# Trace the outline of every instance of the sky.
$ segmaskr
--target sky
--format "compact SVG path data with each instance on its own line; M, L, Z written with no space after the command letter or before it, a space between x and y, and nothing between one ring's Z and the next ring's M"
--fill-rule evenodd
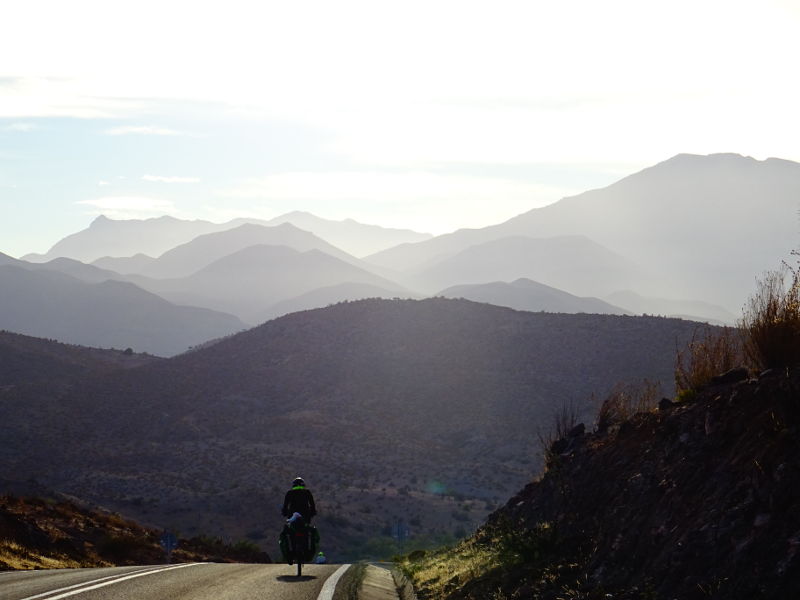
M220 222L242 216L268 219L293 210L439 234L465 227L482 227L618 179L681 153L735 152L761 159L776 157L800 161L800 85L797 74L800 40L800 1L695 0L429 1L300 2L54 1L28 0L6 4L0 24L0 252L15 256L44 251L66 235L85 228L99 213L114 218L146 218L163 215Z

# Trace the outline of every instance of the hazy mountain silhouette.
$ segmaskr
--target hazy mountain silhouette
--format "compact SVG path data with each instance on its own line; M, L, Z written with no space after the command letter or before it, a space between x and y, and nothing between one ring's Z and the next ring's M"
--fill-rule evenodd
M140 254L156 257L201 235L234 229L244 224L275 226L287 223L314 234L346 252L362 256L405 242L429 239L431 235L402 229L393 229L359 223L350 219L339 221L323 219L307 213L298 211L285 214L268 221L257 219L242 218L219 224L201 220L187 221L168 216L148 219L114 220L101 215L94 220L88 228L60 240L45 254L28 254L22 258L32 262L45 262L54 258L67 257L89 263L100 259L104 260L133 257ZM107 263L99 265L123 273L139 273L148 260L124 261L122 269L118 263Z
M249 247L258 245L283 246L302 252L314 249L320 250L343 261L356 263L357 259L310 233L299 229L291 224L286 223L276 226L265 226L253 224L244 224L234 228L219 232L202 235L163 254L155 260L147 263L139 273L147 277L164 278L176 278L190 275L218 260Z
M250 246L219 259L187 277L171 279L154 279L130 276L137 284L175 303L205 307L236 315L247 323L256 324L265 315L269 315L272 305L321 288L344 283L367 284L391 291L396 295L407 295L406 291L396 284L349 263L316 249L303 252L284 246L256 245ZM292 234L299 233L313 240L318 239L289 225L282 225L275 229L282 229ZM258 226L244 225L257 232L270 229Z
M290 223L298 228L312 233L348 253L358 257L362 257L407 242L417 242L432 238L431 234L417 232L405 229L396 229L364 224L348 219L337 221L320 218L310 213L301 211L293 211L265 222L264 224L273 226L285 223ZM245 219L237 219L233 222L259 222Z
M42 268L25 268L14 265L2 265L0 271L0 328L29 335L54 339L75 344L126 349L130 347L139 352L147 352L159 355L173 355L208 340L240 331L246 326L233 316L200 308L177 306L132 284L118 281L90 283L62 273Z
M65 258L57 258L44 263L33 263L22 261L17 265L25 268L29 270L42 271L55 271L75 278L88 283L99 283L110 280L124 281L125 277L116 272L98 267L93 265L89 265L73 259Z
M686 300L672 300L668 299L643 297L629 290L615 292L606 296L605 299L609 302L626 309L634 314L645 314L684 318L689 318L693 320L705 320L713 324L734 325L739 317L724 308L713 304L698 301Z
M187 221L165 216L143 220L113 220L101 215L96 218L87 229L68 236L58 242L44 255L30 254L22 257L26 260L34 262L45 262L54 258L67 257L86 263L105 257L127 257L142 253L152 256L158 256L170 249L203 234L226 228L225 226L201 220Z
M150 522L171 522L189 535L199 532L237 537L256 530L270 546L281 518L265 523L265 507L278 507L287 484L300 472L314 489L327 542L341 554L358 552L399 514L417 520L417 530L442 537L480 522L496 503L526 483L537 468L540 449L536 431L550 425L554 410L570 400L591 416L596 408L592 393L602 395L620 380L659 379L671 388L675 347L692 337L694 323L653 317L535 313L442 298L419 301L366 300L291 314L190 353L137 368L82 379L56 394L35 387L7 389L0 380L0 402L23 412L8 411L0 423L0 437L6 441L0 479L20 472L49 486Z
M412 275L411 279L418 288L431 292L454 285L487 283L502 280L510 281L520 278L528 278L575 294L590 295L594 289L606 293L630 286L642 277L641 271L631 262L582 236L566 236L544 239L537 239L520 236L512 236L472 246L452 256L442 259Z
M16 264L23 261L19 261L19 260L7 255L0 252L0 265L11 264Z
M450 298L459 298L527 311L540 311L558 313L587 313L623 315L629 313L623 309L596 298L578 297L552 287L527 279L522 278L509 283L505 282L452 286L435 295Z
M754 277L780 263L797 244L797 200L800 195L800 164L774 158L761 161L732 154L702 156L681 154L623 179L605 188L594 190L530 211L501 224L481 229L459 231L415 244L407 244L367 257L370 262L399 271L418 270L431 261L455 255L474 245L511 236L547 237L561 235L584 235L615 252L644 266L654 275L639 285L626 287L647 296L692 298L725 306L728 310L737 311L751 291ZM573 291L572 285L559 285L563 289ZM599 294L603 292L588 290L582 293Z
M133 256L127 257L112 257L106 256L93 261L91 264L100 268L110 270L124 275L129 274L141 273L145 267L157 259L145 254L140 253Z

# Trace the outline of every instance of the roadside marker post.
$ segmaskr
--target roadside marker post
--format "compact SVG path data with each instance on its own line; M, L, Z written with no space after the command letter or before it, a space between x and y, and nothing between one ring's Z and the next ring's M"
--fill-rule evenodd
M171 563L171 555L173 551L178 547L178 542L177 538L175 534L171 532L165 531L162 535L160 539L160 544L165 551L166 557L166 563L169 564Z

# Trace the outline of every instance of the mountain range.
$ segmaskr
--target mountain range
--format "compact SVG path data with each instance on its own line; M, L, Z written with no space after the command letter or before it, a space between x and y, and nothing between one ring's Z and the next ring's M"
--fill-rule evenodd
M226 333L295 311L322 307L339 301L376 297L421 298L460 286L494 286L495 293L480 292L477 298L531 310L575 312L574 298L598 298L587 310L667 315L719 324L734 324L757 276L785 260L796 243L795 218L800 190L800 164L776 159L760 160L728 154L706 156L680 155L606 186L525 213L502 224L435 237L343 221L330 221L297 211L269 221L235 219L223 224L167 218L118 221L99 216L89 228L59 241L47 254L22 261L0 256L0 262L33 271L39 266L93 284L122 281L138 288L119 286L94 287L89 295L114 289L119 307L145 296L152 311L159 307L146 293L158 295L170 305L200 308L218 312L215 326L186 322L180 327L197 333L173 336L170 329L148 336L125 335L130 328L109 318L87 322L78 336L67 326L56 327L58 303L22 297L23 289L34 295L43 288L19 288L15 302L44 310L35 329L23 312L7 310L2 327L79 344L118 345L168 356ZM51 298L74 296L77 288L69 280L48 276ZM534 289L510 291L520 279L557 290L546 302ZM138 321L163 322L163 318L140 311ZM380 249L364 259L355 257L369 246ZM194 318L211 318L211 313L194 312ZM132 321L133 313L119 319Z
M251 324L260 323L274 312L273 305L308 293L318 289L342 283L366 284L396 291L394 295L405 295L403 288L392 282L317 249L299 251L291 247L260 244L246 247L216 260L189 276L175 279L154 279L130 276L140 286L176 303L203 307L232 314Z
M29 254L21 258L30 262L46 262L54 258L65 257L87 262L106 259L131 257L139 254L154 258L201 235L216 233L248 224L253 224L271 227L287 223L316 234L348 252L360 256L376 252L402 243L422 241L433 236L408 230L386 228L358 223L354 220L334 221L320 218L305 212L295 211L267 221L241 218L220 224L199 220L187 221L168 216L143 220L112 220L102 215L97 217L87 229L68 236L57 243L44 254Z
M767 269L775 269L797 246L797 213L800 194L800 163L771 158L764 161L732 154L702 156L683 154L624 178L608 187L586 192L522 214L503 223L481 229L461 230L415 244L403 244L367 257L367 261L403 273L416 273L482 244L515 236L550 238L554 236L582 235L636 264L645 276L627 288L647 297L698 300L718 305L738 314L753 286L754 279ZM573 293L601 295L605 292L580 289L580 279L564 289ZM521 272L512 278L528 276Z

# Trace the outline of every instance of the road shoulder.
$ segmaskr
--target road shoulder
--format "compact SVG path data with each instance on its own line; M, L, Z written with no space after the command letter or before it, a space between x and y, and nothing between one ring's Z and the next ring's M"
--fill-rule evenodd
M364 578L359 589L358 600L399 600L399 596L391 573L388 569L372 565L366 567Z

